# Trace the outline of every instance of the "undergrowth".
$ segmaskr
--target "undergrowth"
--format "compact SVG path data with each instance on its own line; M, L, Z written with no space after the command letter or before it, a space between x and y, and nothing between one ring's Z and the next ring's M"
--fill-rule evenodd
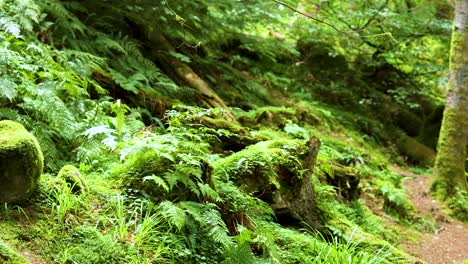
M298 76L307 60L289 41L252 36L243 32L255 25L264 36L267 29L254 23L259 17L268 22L273 18L268 9L245 3L242 8L228 1L211 2L214 6L184 1L190 8L172 7L173 3L162 2L155 6L148 1L127 5L123 0L108 10L104 2L80 1L0 1L0 118L20 122L37 137L45 156L46 172L33 199L22 205L4 204L0 207L0 262L25 263L27 255L45 263L404 263L408 257L398 249L399 235L374 211L383 211L400 224L414 225L413 208L403 187L406 178L390 171L389 164L400 159L387 129L395 129L393 125L378 123L374 112L377 99L387 102L386 96L378 97L361 80L363 99L346 86L357 80L317 82L317 78L328 77L310 73ZM204 96L176 78L151 56L170 56L206 75L207 83L242 109L206 108L185 105L199 101ZM148 50L145 30L126 23L151 10L158 13L158 25L169 23L175 30L163 32L180 44L174 51ZM311 195L306 197L319 217L308 223L298 214L280 214L290 209L292 203L277 195L298 182L307 184L306 188L294 190L287 194L298 199L297 190L308 190ZM76 194L73 187L60 183L55 174L67 163L79 167L89 191ZM240 27L225 24L225 33L204 25L201 21L222 21L221 16L227 14L233 19L245 8L251 8L251 15ZM458 217L467 220L466 195L461 193L449 205ZM364 106L358 114L347 111L359 104ZM187 25L182 13L197 21ZM339 59L344 56L331 49L328 53ZM423 218L418 224L432 228ZM196 36L195 32L211 32L215 33ZM124 28L133 28L130 35L123 32ZM235 119L226 120L231 110ZM233 40L224 40L228 31ZM316 142L316 150L310 147L311 142ZM391 111L381 110L384 116ZM290 25L282 21L278 26Z

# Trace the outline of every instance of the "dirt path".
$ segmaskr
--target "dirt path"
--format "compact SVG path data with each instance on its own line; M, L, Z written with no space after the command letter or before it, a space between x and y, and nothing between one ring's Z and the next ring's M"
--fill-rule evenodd
M394 171L400 174L412 178L405 182L409 195L417 210L420 216L429 216L435 219L436 223L436 233L424 233L422 237L416 242L403 242L408 252L430 264L440 264L463 263L464 260L468 260L468 226L447 216L442 210L437 201L433 200L429 192L430 180L427 176L420 175L405 171L399 168L394 168Z

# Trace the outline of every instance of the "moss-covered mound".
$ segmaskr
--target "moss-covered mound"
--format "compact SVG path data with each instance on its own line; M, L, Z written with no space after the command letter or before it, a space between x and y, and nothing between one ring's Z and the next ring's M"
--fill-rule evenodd
M20 201L28 198L35 188L43 169L43 155L39 145L35 137L31 134L20 124L12 121L5 120L0 122L0 202L11 202Z
M88 191L88 187L83 178L80 172L75 166L71 165L65 165L59 172L57 176L58 181L63 181L71 189L73 193L84 193Z
M299 225L304 222L308 225L316 227L321 225L320 212L316 204L314 191L310 177L320 145L319 140L313 137L306 144L299 140L273 140L260 142L215 163L215 176L220 179L233 181L245 191L270 204L280 223L287 225Z

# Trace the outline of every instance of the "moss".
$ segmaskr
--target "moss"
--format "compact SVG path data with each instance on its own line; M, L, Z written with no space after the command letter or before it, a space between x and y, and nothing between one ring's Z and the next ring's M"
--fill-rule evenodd
M337 187L338 196L343 198L349 201L354 200L359 198L361 190L358 187L360 181L360 177L359 172L356 168L352 167L344 166L336 164L332 164L331 167L330 173L327 173L327 182L331 185Z
M223 181L233 181L245 191L268 203L274 210L279 222L288 225L300 225L303 220L309 226L317 227L321 224L320 213L315 202L315 196L310 179L310 174L313 169L320 142L313 136L306 145L300 140L273 140L261 142L251 146L226 158L218 160L214 165L214 174L217 179Z
M440 199L444 200L452 196L457 192L457 188L467 191L467 181L465 176L466 142L462 131L455 126L442 125L438 146L438 153L434 168L434 174L436 177L432 185L431 190L436 193L436 196ZM444 122L448 122L455 124L465 117L460 115L455 109L446 109L444 115Z
M30 262L28 260L23 257L10 247L2 241L0 239L0 263L19 264L26 264Z
M293 123L302 124L316 125L320 122L312 108L303 104L299 104L296 108L276 107L263 107L249 112L243 115L239 116L238 120L241 124L245 126L254 128L267 127L273 127L282 128L286 125L288 121L292 121Z
M258 140L253 138L249 130L242 126L236 121L228 121L223 118L213 118L204 116L199 120L203 125L212 129L211 131L209 130L205 132L212 133L217 139L209 143L215 153L223 153L231 151L239 151L243 149L247 146L258 142Z
M237 133L243 136L244 136L248 135L248 131L235 121L227 121L226 119L220 118L214 118L206 117L206 116L201 119L201 123L209 127L217 129L225 129L235 133Z
M75 167L71 165L65 165L59 172L56 178L59 182L63 180L72 190L73 193L85 193L89 191L89 189L82 176L79 170Z
M453 28L451 50L448 88L448 92L438 143L438 153L434 168L434 174L436 178L431 188L435 192L437 197L444 200L452 197L459 191L463 192L468 191L468 184L465 175L465 161L467 156L468 130L468 91L468 78L466 78L466 54L468 50L466 43L466 39L468 34L468 27L463 16L467 15L463 5L464 1L457 1L456 11Z
M401 134L400 138L397 142L397 146L400 153L408 157L410 161L421 165L428 166L432 166L434 163L436 155L435 151L419 142L414 138Z
M0 201L5 202L10 202L21 201L28 198L36 187L39 178L43 170L43 155L36 139L20 124L12 121L5 120L0 122Z

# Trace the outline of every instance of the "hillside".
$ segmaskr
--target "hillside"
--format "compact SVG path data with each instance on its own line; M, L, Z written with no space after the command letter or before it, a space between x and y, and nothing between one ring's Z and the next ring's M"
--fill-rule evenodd
M0 0L0 229L0 263L447 263L468 261L468 195L463 190L444 202L432 198L430 186L447 91L453 6L442 1L250 1L92 1ZM7 153L23 134L33 152L23 160ZM22 171L32 172L41 174L40 179L22 182L11 180ZM23 195L14 199L15 192Z

